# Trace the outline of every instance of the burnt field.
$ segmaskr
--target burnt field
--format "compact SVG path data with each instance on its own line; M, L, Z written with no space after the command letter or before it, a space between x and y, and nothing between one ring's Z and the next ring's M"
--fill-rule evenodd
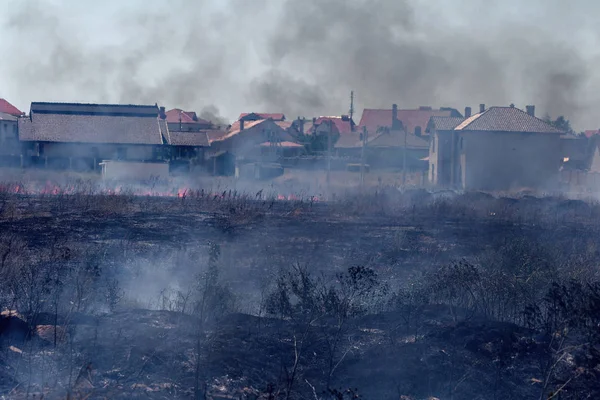
M138 196L131 194L54 193L37 195L0 193L1 306L4 311L0 326L0 393L11 398L102 398L385 399L437 397L441 399L542 398L580 399L598 396L600 288L598 283L600 255L600 206L596 203L558 198L499 198L488 195L382 190L374 194L343 196L326 203L314 199L288 200L226 191L217 195L192 190L173 197Z

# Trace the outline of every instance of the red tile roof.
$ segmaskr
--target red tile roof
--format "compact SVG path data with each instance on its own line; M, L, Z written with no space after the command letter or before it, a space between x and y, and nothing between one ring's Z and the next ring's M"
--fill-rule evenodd
M334 145L335 148L339 149L343 149L360 148L362 145L361 137L359 132L351 132L351 133L340 136Z
M430 118L434 116L449 117L453 114L451 110L436 110L424 108L419 109L405 110L398 109L397 118L402 122L405 129L410 133L415 133L415 127L420 126L422 132L425 132ZM392 127L392 109L365 109L360 120L358 131L362 130L362 127L366 127L370 133L375 133L378 127Z
M282 113L258 113L252 112L250 113L243 113L238 117L238 121L247 116L252 114L256 115L261 119L272 119L275 121L281 121L285 120L285 115Z
M600 130L586 130L585 129L584 134L587 138L591 138L592 136L600 134Z
M0 112L8 114L15 116L19 116L23 114L24 113L19 110L13 105L6 100L2 98L0 98Z
M227 134L227 132L222 130L218 130L212 129L214 130L208 130L206 131L208 138L210 144L214 141L218 141L219 140Z
M167 122L172 123L179 123L181 117L181 123L184 124L188 123L193 124L210 124L210 121L205 120L201 118L198 118L196 113L192 111L184 111L177 108L172 109L166 112Z

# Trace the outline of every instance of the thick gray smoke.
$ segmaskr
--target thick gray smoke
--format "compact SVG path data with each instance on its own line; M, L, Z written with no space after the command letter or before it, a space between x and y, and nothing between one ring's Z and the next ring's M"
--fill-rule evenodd
M509 105L537 104L538 114L565 115L580 129L600 126L594 109L600 106L600 99L595 94L600 75L596 71L593 38L598 30L587 17L600 7L589 0L569 4L555 0L522 2L510 0L492 6L477 0L427 2L422 0L315 0L255 1L177 0L167 3L133 1L125 5L109 1L103 6L86 1L48 7L45 1L15 1L0 28L2 36L15 38L0 86L22 106L33 100L113 101L158 103L196 110L220 110L230 119L245 111L285 112L289 117L344 113L348 111L350 90L355 90L359 114L363 107L389 107L394 102L405 108L421 105L446 106ZM103 22L82 29L83 21L92 21L95 15ZM218 111L211 119L220 121Z

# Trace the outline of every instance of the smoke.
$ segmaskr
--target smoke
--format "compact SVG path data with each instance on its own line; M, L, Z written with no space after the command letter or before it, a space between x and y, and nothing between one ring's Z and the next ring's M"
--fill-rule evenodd
M418 8L415 1L380 1L376 5L366 0L312 0L300 2L288 0L283 9L283 14L268 47L269 56L282 70L307 71L306 78L312 77L313 92L304 96L319 99L315 104L323 103L342 111L347 103L347 94L353 87L364 106L389 108L394 102L407 107L419 105L447 105L459 108L481 102L492 105L525 104L534 103L551 115L564 114L584 118L585 104L583 89L593 79L584 61L570 44L562 43L541 29L508 20L496 26L480 27L475 24L448 29L441 14L437 19L423 21L424 10ZM288 80L279 79L287 84L278 88L270 87L269 96L263 98L268 105L281 92L293 90ZM306 83L299 80L302 84L298 91L307 92ZM320 97L324 91L329 98Z
M594 67L597 56L591 39L599 30L588 17L599 6L586 0L570 5L556 1L506 2L481 9L478 0L428 2L420 0L355 0L215 1L176 0L165 6L156 2L105 2L103 6L86 1L75 7L60 3L50 8L45 1L15 1L0 27L1 36L15 37L0 82L21 107L34 100L102 101L134 103L160 103L204 112L208 119L222 123L219 109L230 120L242 112L284 112L289 115L337 115L348 111L350 90L355 90L357 111L364 107L389 107L393 102L404 108L421 105L462 107L482 103L490 105L535 104L540 114L564 115L580 128L600 126L594 109L600 106L600 98L594 93L600 78ZM64 15L77 15L71 20ZM81 21L101 21L87 24Z
M210 105L202 108L198 114L200 118L207 120L213 123L214 125L223 127L228 125L228 121L225 117L221 116L219 109L215 105Z

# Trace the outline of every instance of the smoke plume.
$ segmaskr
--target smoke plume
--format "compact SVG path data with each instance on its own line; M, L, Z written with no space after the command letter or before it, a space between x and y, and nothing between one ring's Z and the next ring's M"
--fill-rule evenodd
M587 16L600 7L586 0L570 5L557 1L534 0L525 4L512 0L484 7L476 0L428 2L420 0L361 0L209 1L174 0L168 7L154 2L105 2L104 6L86 1L75 7L64 5L44 6L45 1L15 1L0 27L2 36L15 38L2 73L3 94L24 108L33 100L98 101L163 104L198 110L220 110L230 120L242 112L285 112L289 117L340 114L348 111L350 90L355 90L358 114L365 107L413 107L421 105L462 107L482 103L489 105L536 104L539 114L564 115L579 128L600 126L594 109L600 105L600 98L594 93L600 77L594 66L597 57L591 37L599 30ZM97 15L100 22L83 26ZM217 112L211 119L220 121Z

